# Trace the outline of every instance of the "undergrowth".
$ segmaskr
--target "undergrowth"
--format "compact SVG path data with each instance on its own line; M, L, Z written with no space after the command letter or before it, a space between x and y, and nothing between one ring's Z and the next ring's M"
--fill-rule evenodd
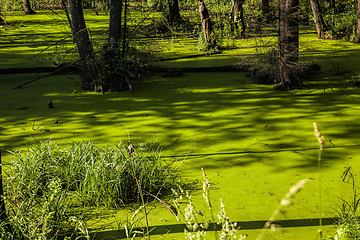
M6 204L8 220L3 222L0 227L0 233L1 239L60 239L84 237L90 238L87 228L83 220L86 207L92 206L99 207L104 206L108 208L119 208L131 202L140 202L144 204L147 200L144 192L157 195L164 190L174 187L180 183L174 163L166 161L160 156L162 152L160 147L153 149L153 145L149 146L145 142L134 148L133 143L126 147L123 143L103 148L96 146L91 140L87 141L73 142L68 148L62 148L50 140L40 140L28 146L27 151L13 152L14 159L10 164L5 183L5 193L4 199Z
M153 149L142 142L139 147L135 148L131 145L129 146L130 150L121 143L114 146L108 146L104 148L97 147L91 140L87 141L74 142L67 148L62 148L50 140L43 140L29 146L27 152L18 152L14 153L15 159L11 164L11 168L6 187L8 192L27 192L28 194L43 195L42 191L52 182L59 181L62 189L70 192L76 198L78 202L85 206L94 206L119 207L131 202L139 201L140 194L136 185L136 179L140 179L142 189L148 192L153 193L157 192L162 186L163 181L170 175L170 179L164 187L169 188L178 182L176 173L171 173L173 165L165 162L161 157L162 152L160 148Z

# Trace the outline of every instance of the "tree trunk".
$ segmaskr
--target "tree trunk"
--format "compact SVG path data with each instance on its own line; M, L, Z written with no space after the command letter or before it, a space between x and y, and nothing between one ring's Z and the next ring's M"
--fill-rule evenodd
M109 29L108 46L103 46L102 53L101 64L102 62L102 73L103 91L119 91L124 90L127 85L131 92L132 91L132 87L124 69L123 68L123 64L125 61L126 39L126 30L127 0L124 1L125 7L123 15L124 19L124 24L122 27L122 0L111 0L110 7L110 16Z
M33 10L32 10L30 2L30 0L23 0L23 4L25 16L26 15L36 14L37 13Z
M270 8L269 4L269 0L260 0L260 7L264 16L265 16L265 18L267 18L266 16L269 14L269 10Z
M216 42L215 41L212 37L212 25L208 11L204 2L202 1L204 0L200 0L198 1L199 5L199 9L200 17L204 34L205 43L207 46L207 48L211 48L216 46Z
M122 0L111 0L110 7L109 35L108 38L108 47L102 49L102 73L104 85L104 91L114 91L122 89L122 78L121 73L118 72L117 67L121 62L121 41L123 36L122 33Z
M122 33L121 28L121 24L122 4L122 0L111 0L110 7L110 11L109 32L109 36L108 40L110 48L119 48L121 40Z
M299 0L279 0L279 53L280 57L279 62L280 78L280 82L277 88L290 90L291 89L303 88L303 85L301 81L296 75L298 67L299 41L298 11Z
M324 20L323 20L319 5L318 0L310 0L312 10L315 24L317 30L318 38L319 39L324 38Z
M243 0L239 2L239 6L240 18L242 28L241 31L241 36L244 37L246 32L246 27L244 15L244 11L243 6L244 0Z
M83 66L83 88L89 90L102 91L102 86L100 78L99 78L95 60L94 59L94 52L92 44L89 37L84 18L83 13L82 7L81 0L69 0L70 11L73 29L72 29L74 41L75 41ZM93 80L96 79L96 81Z
M122 40L122 49L121 58L124 59L125 59L126 49L127 33L127 6L128 8L127 4L127 0L124 0L124 21L123 25Z
M360 42L360 0L357 0L357 29L356 34L357 42Z
M240 19L241 23L241 28L240 35L242 38L245 34L246 29L245 26L244 16L243 5L243 1L241 0L232 0L232 6L230 14L231 22L231 30L232 32L240 30L239 29L238 18Z
M179 9L179 5L178 0L167 0L168 10L167 19L170 25L177 25L181 22L181 18Z
M286 0L279 0L279 40L279 55L280 63L282 63L283 62L284 54L285 34L285 8ZM280 64L280 72L283 72L281 71L282 67L282 64Z
M299 4L299 0L288 0L286 1L285 22L285 26L286 30L285 31L286 35L285 36L285 57L290 61L288 62L294 63L298 62L299 48L299 23L298 25L299 14L298 10Z

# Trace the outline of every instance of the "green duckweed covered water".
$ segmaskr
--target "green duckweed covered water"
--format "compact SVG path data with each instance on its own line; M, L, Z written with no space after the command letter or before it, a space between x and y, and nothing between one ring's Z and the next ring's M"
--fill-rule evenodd
M164 157L170 159L185 159L179 170L185 179L202 181L201 166L205 169L212 185L210 194L216 209L219 205L219 198L223 199L229 218L250 227L240 232L248 235L248 239L255 239L258 233L256 222L267 220L289 189L301 179L311 179L297 196L294 204L286 208L286 213L279 215L279 220L293 220L288 227L267 234L263 239L297 239L316 238L319 226L307 227L309 221L320 217L329 218L334 217L334 209L339 197L350 198L351 187L342 182L341 173L349 163L355 170L359 170L359 126L358 119L360 106L359 89L350 84L350 77L357 74L359 46L339 41L317 40L315 31L305 28L300 40L301 58L320 64L323 70L304 82L309 89L288 92L274 91L272 86L256 86L242 73L185 73L182 77L169 78L153 75L134 82L134 93L126 92L101 94L81 91L79 82L81 78L75 74L50 76L16 90L11 88L40 75L33 74L2 75L0 93L2 97L0 116L0 146L3 151L20 149L35 139L48 138L65 145L73 140L91 139L102 146L128 140L128 131L134 144L155 140L164 147ZM36 22L43 17L39 16L14 16L14 19L21 19L26 27L1 32L0 42L1 68L49 65L53 63L33 59L25 60L44 48L48 43L69 34L65 24L55 22L51 32L44 27L31 29L30 18ZM252 47L226 51L222 54L203 57L169 61L161 63L168 67L213 66L230 65L236 61L237 56L254 53ZM166 226L172 230L167 236L157 235L153 238L182 239L182 227L168 211L159 204L149 215L150 226ZM108 210L88 221L88 226L97 231L104 231L111 235L118 223L125 219L130 208L108 214ZM313 132L313 121L318 123L326 142L321 164L322 214L319 209L319 178L317 165L318 144ZM159 50L170 56L194 54L195 41L184 39L173 45L169 51L165 45ZM106 16L88 16L90 28L94 27L98 31L106 31ZM195 205L207 214L200 187L192 191ZM236 40L239 46L250 47L254 39ZM334 227L322 227L326 235L333 235ZM51 98L56 108L50 110L47 105ZM3 161L9 161L12 157L4 152Z

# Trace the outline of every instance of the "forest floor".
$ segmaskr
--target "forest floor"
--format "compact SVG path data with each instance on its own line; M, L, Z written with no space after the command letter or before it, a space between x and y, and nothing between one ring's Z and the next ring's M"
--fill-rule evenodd
M329 219L334 217L339 198L350 199L353 187L343 182L342 175L345 166L351 165L357 173L360 168L359 129L360 89L350 81L357 73L360 60L360 45L331 40L317 40L315 31L304 27L300 40L300 59L321 65L322 70L303 82L308 89L292 91L275 91L272 86L255 85L250 78L245 77L246 73L223 72L219 73L186 73L182 76L164 78L157 73L133 82L134 92L117 92L102 94L82 91L80 87L81 77L77 74L68 74L49 76L18 89L12 88L39 76L39 74L12 74L0 75L0 94L2 98L0 109L0 145L5 163L11 162L11 155L5 151L22 150L35 139L51 139L64 146L74 140L91 139L101 145L128 141L128 132L134 145L155 139L164 149L163 157L167 159L185 159L179 170L184 179L202 182L202 174L200 168L204 168L211 183L210 193L216 213L219 207L219 200L223 199L230 220L239 222L241 233L254 240L265 222L271 215L289 189L302 179L311 179L296 197L296 201L277 217L283 227L267 232L264 239L315 239L320 228L325 235L334 235L335 227ZM52 66L52 62L40 57L28 59L61 37L55 28L68 34L67 28L56 25L55 17L45 12L36 16L14 16L14 19L22 19L24 27L6 30L1 29L0 42L0 68ZM240 55L251 54L253 50L245 47L256 45L254 38L236 41L242 48L225 51L221 54L161 62L161 66L178 68L183 67L195 67L228 66L237 62ZM114 212L107 209L94 210L87 226L99 233L98 238L117 235L117 224L127 219L136 206L131 206ZM150 226L158 226L153 233L153 239L182 239L184 227L159 203L149 216ZM175 56L200 53L193 50L194 40L180 39L162 49L164 56ZM319 145L314 135L313 122L317 122L326 142L319 174L318 163ZM206 205L202 197L201 185L191 191L196 208L207 214ZM106 29L106 16L86 16L91 28ZM39 28L38 18L50 21ZM324 218L324 226L317 226L319 217ZM47 107L51 99L54 105L53 110ZM321 183L321 199L318 191Z

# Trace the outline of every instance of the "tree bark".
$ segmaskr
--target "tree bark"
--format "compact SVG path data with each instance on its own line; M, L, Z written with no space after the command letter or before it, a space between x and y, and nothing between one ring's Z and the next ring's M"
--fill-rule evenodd
M38 14L33 10L32 10L30 2L30 0L23 0L23 4L25 16L26 15Z
M357 0L357 29L356 34L357 42L360 42L360 0Z
M320 8L318 1L319 0L310 0L312 10L315 24L317 31L318 39L324 38L324 20L323 20Z
M122 29L121 23L122 5L122 0L111 0L110 7L110 12L109 31L109 35L108 39L109 45L112 48L118 48L121 40L122 33L121 29Z
M283 62L284 54L285 35L285 8L286 0L279 0L279 39L279 54L280 62ZM282 64L280 64L280 69L281 71Z
M215 41L212 37L212 25L208 11L204 2L202 1L204 0L200 0L198 1L199 5L199 9L200 17L204 34L205 42L207 46L207 48L215 47L216 46L216 42Z
M168 10L167 19L170 25L177 25L181 22L181 18L179 9L179 5L178 0L167 0Z
M122 0L111 0L110 7L109 37L108 38L108 47L102 48L102 74L104 85L103 87L104 91L118 91L123 89L123 73L119 71L119 64L122 64L124 54L122 50L122 41L125 41L124 36L125 32L122 26Z
M286 27L285 34L286 32L285 39L285 43L286 41L285 48L285 57L290 61L288 62L294 63L298 62L299 48L299 26L298 22L299 16L298 10L299 4L299 0L288 0L286 1L285 22L285 29Z
M127 5L128 1L126 0L124 0L124 19L122 35L122 47L121 58L123 59L125 58L126 50L127 33L127 13L128 7Z
M294 89L303 88L302 82L296 75L298 67L299 41L298 9L299 4L299 0L279 0L279 56L280 84L276 87L279 89L288 89L286 90Z
M231 31L238 31L239 29L238 19L239 17L241 24L241 28L240 35L242 38L245 34L246 28L244 17L243 5L244 1L242 0L232 0L232 6L230 14L231 22Z
M269 0L260 0L260 5L263 15L266 17L269 13L270 6L269 5Z
M73 29L72 29L74 41L75 41L79 54L82 61L83 69L83 88L85 89L97 91L102 91L102 85L99 76L94 58L94 52L92 44L89 37L84 18L83 13L82 7L81 0L69 0L70 11ZM96 79L96 81L93 80Z

